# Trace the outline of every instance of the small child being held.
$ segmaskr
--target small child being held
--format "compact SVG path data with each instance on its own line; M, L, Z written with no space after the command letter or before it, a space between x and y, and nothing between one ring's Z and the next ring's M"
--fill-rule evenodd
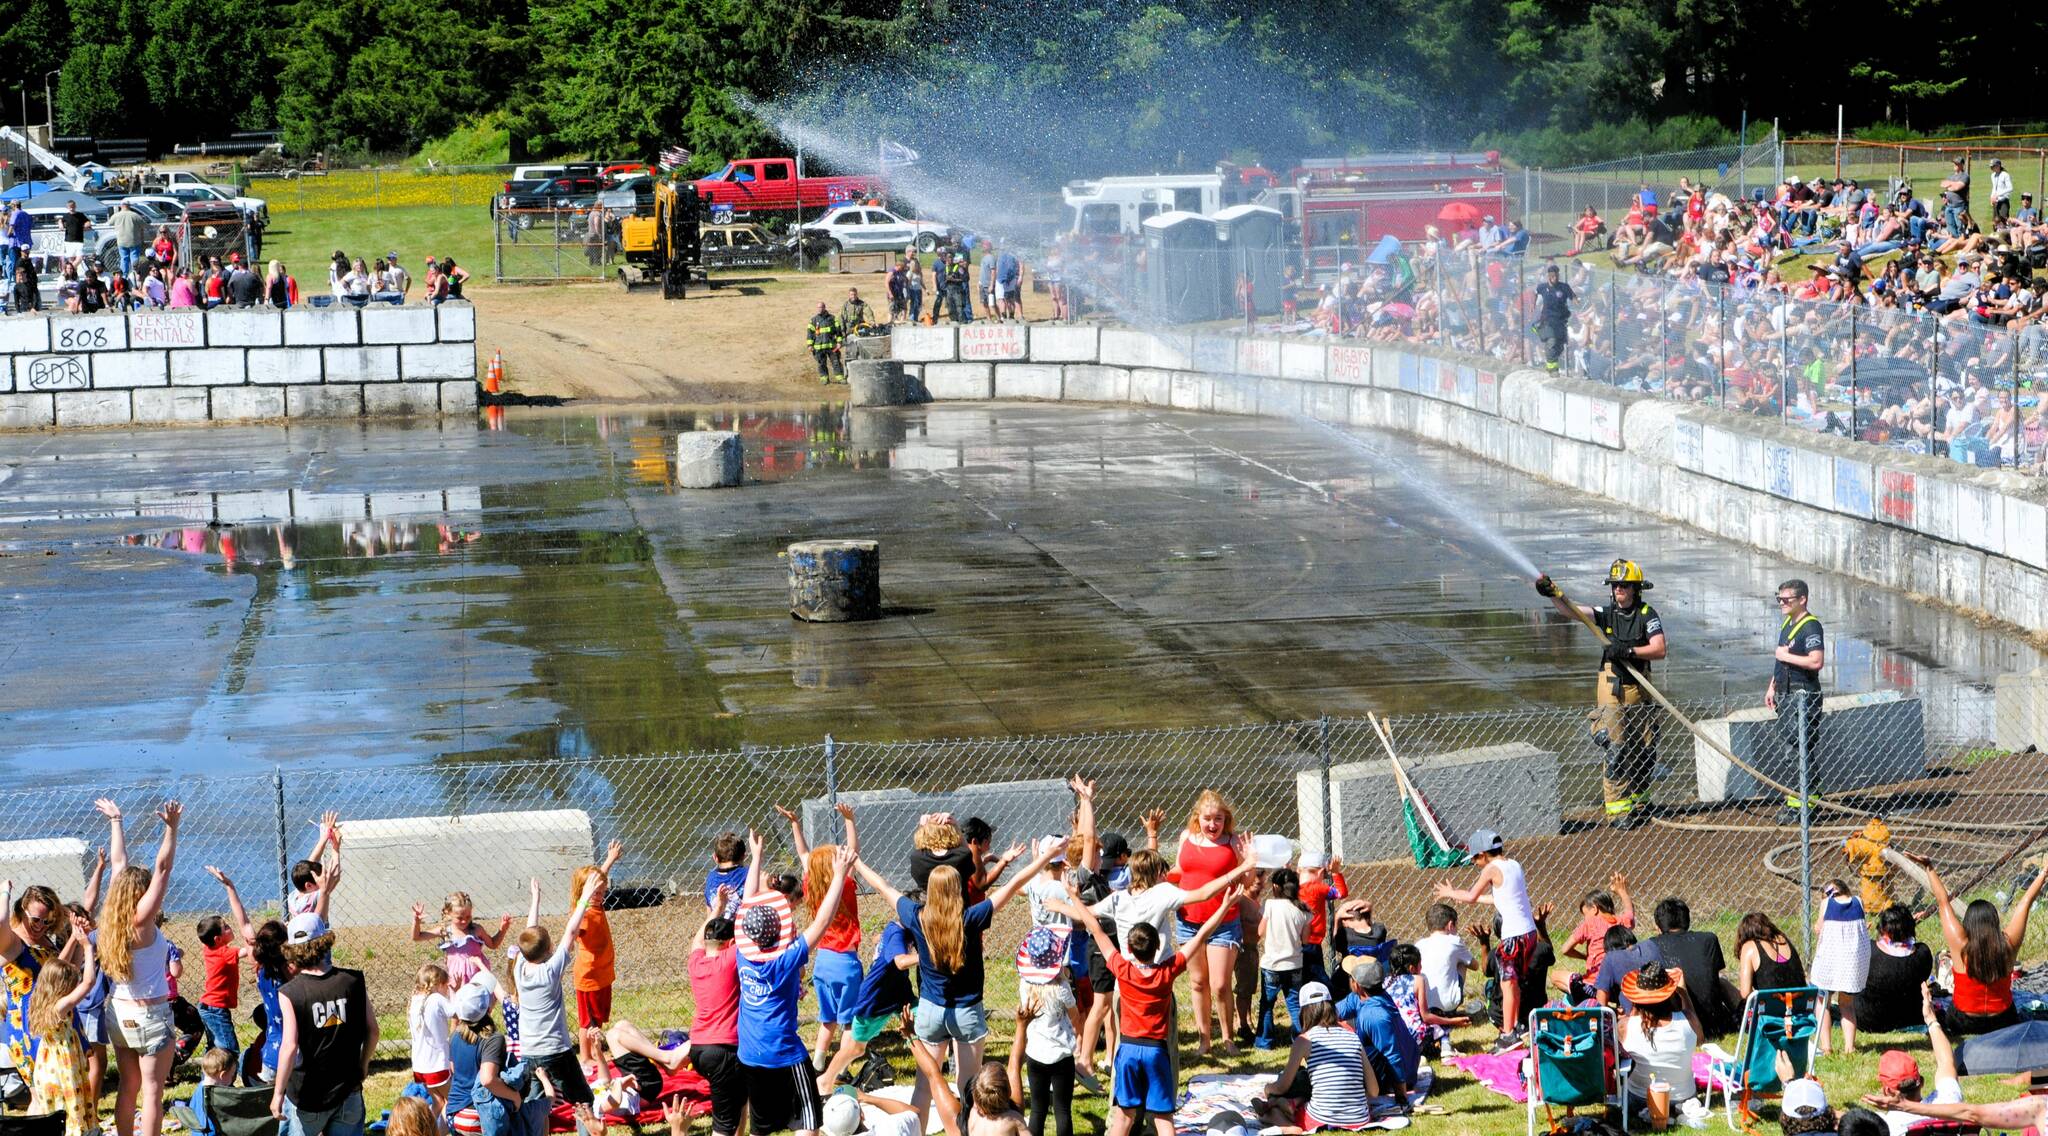
M728 919L736 917L743 893L747 869L747 845L743 835L728 830L714 839L712 852L714 864L705 881L703 892L704 902L709 905L722 888L727 890L726 909L715 914Z
M323 858L331 849L338 867L341 844L337 813L331 810L323 814L320 824L320 834L307 858L294 864L290 872L292 892L288 902L287 919L311 911L327 919L331 889L322 887L323 878L331 870Z
M421 965L416 974L415 991L410 1001L408 1014L413 1082L425 1088L433 1099L437 1115L446 1115L451 1070L449 1040L452 1012L449 973L440 962L428 962Z

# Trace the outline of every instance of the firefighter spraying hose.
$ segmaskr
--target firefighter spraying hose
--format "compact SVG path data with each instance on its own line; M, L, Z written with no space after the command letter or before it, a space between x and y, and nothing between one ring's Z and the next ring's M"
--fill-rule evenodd
M1537 577L1535 590L1565 614L1593 628L1604 643L1596 693L1596 707L1588 718L1594 744L1605 751L1603 794L1609 824L1632 829L1646 818L1663 716L1645 688L1651 662L1667 656L1667 642L1660 615L1643 598L1643 592L1653 587L1635 562L1619 558L1612 563L1606 582L1613 602L1605 607L1585 607L1569 601L1547 575Z

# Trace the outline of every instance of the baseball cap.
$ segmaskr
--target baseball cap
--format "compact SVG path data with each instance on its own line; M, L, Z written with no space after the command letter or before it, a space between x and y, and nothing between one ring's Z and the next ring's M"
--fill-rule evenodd
M492 992L496 980L489 970L483 970L456 991L451 1007L453 1016L461 1021L472 1022L480 1020L488 1014L492 1003Z
M1384 980L1384 973L1379 960L1367 955L1349 957L1342 965L1355 984L1368 988L1382 984Z
M399 258L399 254L395 250L387 252L387 260L396 263Z
M1067 842L1064 838L1056 835L1042 836L1038 842L1036 851L1041 856L1049 849L1056 849L1049 863L1054 864L1065 864L1067 859L1064 849Z
M1311 1005L1330 1002L1332 998L1331 992L1325 983L1311 981L1303 984L1299 989L1298 994L1299 1004L1305 1007Z
M291 918L287 930L287 943L293 944L306 943L330 933L330 929L326 920L316 912L305 912Z
M825 1102L820 1127L825 1136L852 1136L861 1127L862 1113L859 1103L851 1096L844 1093L836 1093Z
M1910 1054L1898 1049L1884 1051L1881 1057L1877 1077L1882 1088L1889 1092L1896 1092L1902 1084L1922 1081L1921 1072L1916 1061Z
M1828 1104L1825 1092L1820 1084L1809 1077L1792 1081L1785 1086L1782 1100L1781 1111L1783 1115L1800 1118L1816 1115L1827 1110Z
M1244 1136L1255 1130L1247 1124L1242 1114L1232 1110L1223 1110L1211 1117L1206 1130L1214 1136Z
M1110 831L1102 834L1100 838L1100 855L1105 860L1111 860L1130 855L1128 839L1119 832Z
M780 944L782 928L778 912L770 904L758 904L746 908L742 914L742 930L749 940L760 950L766 952L774 951Z
M1300 869L1307 870L1315 870L1327 867L1329 861L1326 853L1318 850L1305 850L1299 856L1297 862Z
M1489 829L1479 829L1470 834L1465 845L1465 850L1471 854L1494 853L1502 850L1502 840L1499 832Z

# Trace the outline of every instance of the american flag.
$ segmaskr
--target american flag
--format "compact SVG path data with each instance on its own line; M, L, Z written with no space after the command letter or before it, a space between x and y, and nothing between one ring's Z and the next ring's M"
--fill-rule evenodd
M1033 927L1020 945L1015 961L1020 979L1024 982L1034 984L1049 984L1068 963L1068 947L1070 928L1045 925Z
M796 933L793 914L788 897L781 892L769 890L748 898L742 903L736 921L736 945L742 957L753 962L768 962L776 958L792 944ZM778 922L779 930L773 950L761 951L746 929L752 912L755 908L765 908L773 912Z
M677 168L687 164L692 155L688 150L678 146L672 146L662 150L659 157L660 165L666 168Z

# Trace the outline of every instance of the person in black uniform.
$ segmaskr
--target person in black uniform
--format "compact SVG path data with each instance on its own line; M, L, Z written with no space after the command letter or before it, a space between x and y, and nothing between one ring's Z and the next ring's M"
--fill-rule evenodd
M1537 332L1545 347L1545 369L1550 372L1557 372L1566 347L1571 302L1576 298L1572 287L1560 279L1559 269L1554 263L1546 267L1544 281L1536 286L1534 293L1537 304Z
M1649 789L1654 776L1662 714L1641 686L1636 675L1648 676L1651 661L1666 658L1667 646L1660 615L1641 597L1652 585L1635 562L1619 558L1612 563L1607 580L1613 602L1603 607L1575 606L1608 636L1596 691L1596 708L1589 716L1589 727L1596 745L1606 752L1602 792L1609 824L1631 829L1641 822L1649 807ZM1570 618L1575 610L1546 575L1536 580L1536 590Z
M1809 590L1806 581L1794 578L1779 584L1775 600L1783 615L1775 649L1773 674L1765 694L1766 705L1777 712L1778 727L1796 771L1802 723L1808 759L1808 796L1804 800L1798 795L1796 779L1779 815L1780 824L1795 824L1800 810L1809 807L1819 794L1821 763L1820 736L1822 721L1822 700L1819 675L1825 663L1825 642L1823 624L1808 610Z
M837 320L833 317L824 301L820 301L816 312L806 326L806 343L814 358L821 383L829 383L834 375L844 376L841 354L842 330Z

